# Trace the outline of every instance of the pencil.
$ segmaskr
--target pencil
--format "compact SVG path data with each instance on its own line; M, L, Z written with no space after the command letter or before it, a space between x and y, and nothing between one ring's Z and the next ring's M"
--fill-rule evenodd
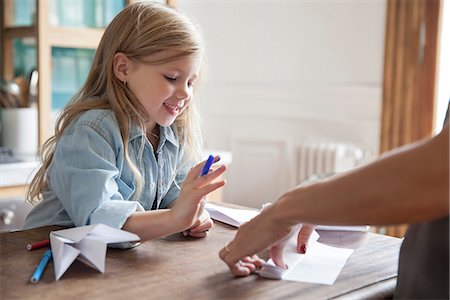
M29 244L26 247L28 251L29 251L45 247L50 245L50 240L48 239L45 240Z
M48 263L52 256L52 252L51 250L47 250L44 254L38 266L30 279L31 284L32 283L36 283L39 282L40 278L41 278L44 271Z

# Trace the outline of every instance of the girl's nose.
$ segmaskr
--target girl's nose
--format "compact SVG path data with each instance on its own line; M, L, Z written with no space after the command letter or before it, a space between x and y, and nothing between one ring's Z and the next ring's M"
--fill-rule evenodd
M182 100L188 99L190 95L189 87L182 87L178 88L175 95L177 99Z

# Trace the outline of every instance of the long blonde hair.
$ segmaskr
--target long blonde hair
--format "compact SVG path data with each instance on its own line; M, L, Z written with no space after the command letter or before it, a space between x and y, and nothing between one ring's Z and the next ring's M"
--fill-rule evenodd
M118 80L113 71L113 56L118 52L124 53L128 58L138 61L153 54L168 50L176 54L158 61L149 62L154 64L168 62L183 57L197 56L202 55L203 45L198 28L185 16L179 13L174 9L161 4L146 2L129 5L117 15L106 29L97 50L89 73L85 83L75 95L61 113L56 122L54 135L44 143L41 153L42 165L33 179L26 200L32 204L40 203L42 197L42 193L47 187L46 173L52 161L56 145L59 141L64 131L74 119L87 110L100 108L113 110L119 124L126 160L136 178L137 191L135 195L135 199L139 196L142 190L142 176L129 157L128 144L130 129L133 122L137 123L145 133L146 112L134 95ZM196 101L191 101L190 105L177 117L173 125L187 158L197 160L200 156L201 138L198 112L196 108Z

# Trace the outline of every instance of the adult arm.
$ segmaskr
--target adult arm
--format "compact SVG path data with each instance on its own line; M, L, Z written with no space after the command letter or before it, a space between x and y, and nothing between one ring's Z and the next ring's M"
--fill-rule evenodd
M432 139L416 143L390 152L374 162L348 173L303 189L298 188L291 191L282 196L279 202L279 209L280 217L288 222L294 223L303 222L318 224L351 225L369 224L374 225L386 225L423 222L449 215L449 123L447 122L442 132Z
M307 187L293 189L285 194L275 203L249 222L240 227L234 240L220 251L219 256L224 260L235 275L244 276L250 274L259 261L247 259L253 255L271 246L277 247L288 236L295 225L301 223L344 225L415 223L439 218L449 215L449 125L447 121L442 132L430 140L419 142L388 153L376 161L353 171ZM284 266L280 260L277 265Z

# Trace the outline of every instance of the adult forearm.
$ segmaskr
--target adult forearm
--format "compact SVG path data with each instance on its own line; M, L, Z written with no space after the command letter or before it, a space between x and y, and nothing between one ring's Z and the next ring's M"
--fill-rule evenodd
M317 184L302 188L297 188L285 194L279 201L280 213L280 219L317 224L337 224L345 225L374 224L372 225L411 223L425 221L442 217L449 214L449 190L448 125L445 131L432 140L416 144L389 154L375 162L348 173Z

